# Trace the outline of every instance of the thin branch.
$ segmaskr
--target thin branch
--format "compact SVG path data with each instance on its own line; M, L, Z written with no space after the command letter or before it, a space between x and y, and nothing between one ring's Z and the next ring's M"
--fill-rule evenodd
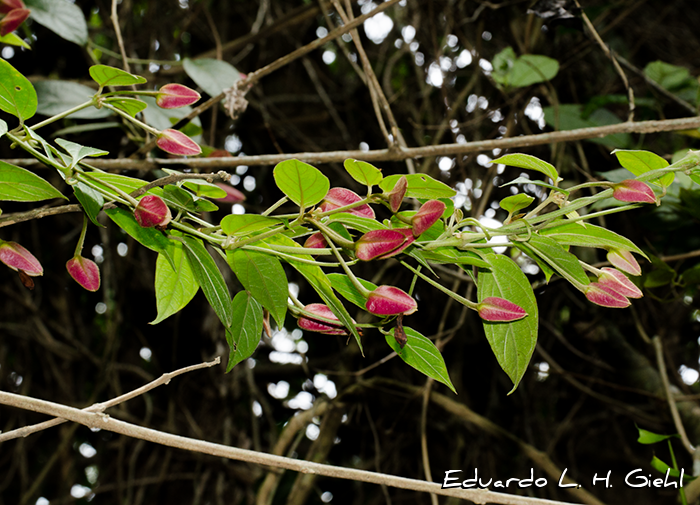
M217 357L215 360L185 367L175 371L166 373L157 379L137 389L108 401L103 403L93 405L83 410L83 412L100 413L109 408L137 397L161 385L167 385L174 378L179 375L193 371L214 366L220 364L220 357ZM29 435L58 425L66 422L66 419L56 418L41 423L16 429L5 433L0 433L0 443L20 437L25 437Z
M665 393L675 426L686 450L693 456L696 448L691 443L688 437L679 414L674 396L671 390L666 367L661 339L657 336L653 336L652 340L655 350L659 372L663 385Z
M367 471L340 467L257 452L171 434L121 421L102 413L88 412L59 404L3 391L0 391L0 404L64 418L84 425L90 428L96 428L167 446L204 454L311 474L390 486L397 488L455 497L481 504L490 503L509 505L573 505L565 502L498 493L483 489L466 489L452 488L442 489L440 484Z
M0 217L0 228L35 219L39 219L44 217L75 212L81 212L82 210L81 206L76 204L69 204L56 207L44 207L30 210L30 211L7 214Z
M456 143L410 148L383 149L364 151L360 150L292 153L214 158L192 158L168 159L158 158L145 160L123 159L98 159L90 160L91 165L104 170L155 170L162 166L181 165L193 168L210 169L229 168L243 165L248 166L261 166L274 165L285 160L296 159L309 163L331 163L342 162L349 158L370 162L393 161L402 161L409 158L421 158L431 156L443 156L488 151L495 149L512 149L579 140L598 138L620 133L655 133L700 128L700 116L677 119L627 122L610 125L511 137L507 138L469 142L465 144ZM35 167L44 166L41 162L32 158L2 160L22 167Z
M126 54L124 43L121 32L118 15L117 8L118 0L112 0L111 7L111 20L113 24L123 62L123 66L125 71L131 73L130 68L129 61Z

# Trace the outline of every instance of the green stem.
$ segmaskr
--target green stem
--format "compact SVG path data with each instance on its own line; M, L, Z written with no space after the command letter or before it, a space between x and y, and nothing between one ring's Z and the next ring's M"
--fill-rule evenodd
M31 125L32 130L36 130L42 127L52 123L69 115L79 111L95 104L94 99L74 107L54 116L51 117L32 126Z
M190 226L180 222L174 220L169 223L170 227L171 226L187 233L198 237L208 242L221 247L223 244L225 239L214 236L209 234L203 233L195 229Z
M284 204L288 201L288 200L287 196L283 197L270 207L260 214L263 216L269 216L271 213Z
M130 203L134 208L138 205L138 201L128 194L119 188L111 184L99 179L95 178L88 172L76 172L75 177L79 180L83 181L87 178L95 182L104 186L113 191Z
M249 245L241 248L252 251L261 252L267 254L272 254L286 260L301 263L324 267L342 267L342 263L319 262L314 260L310 260L287 254L276 249L276 246L262 247ZM357 259L356 261L345 263L350 265L357 262ZM299 248L292 248L297 252Z
M356 202L324 212L316 214L316 217L319 218L327 216L335 213L339 213L356 208L365 204L374 203L374 197L370 196Z
M347 249L351 250L355 250L355 242L346 239L328 227L324 225L317 220L311 218L307 218L307 222L308 222L316 227L323 233L327 240L330 238L334 242Z
M19 145L19 146L41 162L58 170L67 176L67 167L63 166L37 150L24 140L9 132L4 135L9 138L13 143Z
M327 236L326 239L338 261L352 283L359 292L366 298L370 296L370 291L363 286L355 276L340 254L332 240L331 240Z
M83 217L84 217L83 222L81 233L75 250L74 256L77 257L81 255L86 235L87 226L88 224L88 220L87 215L84 214Z
M127 120L139 126L146 131L156 136L160 135L160 131L133 117L127 113L105 102L102 107L109 109L125 118Z
M526 220L531 217L535 216L550 203L554 201L555 195L554 191L550 191L550 192L546 199L542 202L534 209L525 215L523 219Z
M263 233L241 240L231 240L231 237L228 237L227 242L223 248L227 250L232 250L273 236L284 231L286 226L282 225L282 226L273 229Z
M400 261L401 264L409 270L430 284L434 287L446 294L455 300L473 310L478 310L478 304L467 299L455 293L412 267L404 261Z
M584 269L592 273L597 277L601 275L602 271L599 269L580 260L579 261L579 262Z
M584 188L593 187L604 187L609 188L614 184L607 181L592 181L590 182L584 183L568 188L567 190L570 194Z

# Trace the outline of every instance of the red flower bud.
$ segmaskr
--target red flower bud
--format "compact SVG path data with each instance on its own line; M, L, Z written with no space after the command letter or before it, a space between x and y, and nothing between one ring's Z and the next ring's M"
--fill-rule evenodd
M407 189L407 179L405 176L401 176L397 182L392 190L384 194L385 198L387 198L389 202L392 212L397 213L401 205L405 196Z
M299 327L305 330L317 332L332 335L345 335L347 332L333 312L325 305L316 303L307 305L303 309L307 311L324 318L338 321L338 326L331 325L331 324L324 321L313 320L303 316L298 319L297 323Z
M521 307L507 300L496 297L487 297L476 306L480 317L486 321L495 322L507 322L521 319L529 315Z
M370 313L382 316L403 314L407 315L411 314L417 310L417 302L409 295L400 289L392 286L383 285L378 287L369 294L365 307Z
M406 240L398 247L391 251L376 258L377 259L386 259L397 255L403 251L416 240L411 229L412 228L399 228L391 230L401 233L405 236Z
M156 97L156 104L160 107L166 109L172 109L190 105L198 101L201 97L199 93L186 86L179 84L171 83L160 88Z
M336 187L330 189L325 197L323 202L320 207L321 212L325 212L349 205L358 202L363 199L359 195L348 189ZM359 216L373 219L375 218L375 214L373 210L368 204L365 204L346 211L347 212Z
M324 248L328 246L327 242L325 238L321 232L316 232L307 238L307 239L302 247L309 248Z
M30 10L25 8L23 9L12 9L0 22L0 36L4 36L16 30L30 15Z
M66 267L72 278L88 291L96 292L100 286L100 274L98 266L92 261L81 256L75 256L66 263Z
M642 271L640 266L630 251L615 249L609 249L608 251L607 258L610 263L618 269L635 276L641 275Z
M43 275L43 268L39 262L29 251L19 244L15 242L10 242L0 241L0 261L13 270L23 272L29 276L39 276Z
M598 279L598 284L610 289L619 294L625 297L632 298L641 298L643 295L640 289L630 281L630 279L621 272L615 269L604 267L606 268L602 268L602 273Z
M629 179L613 185L613 197L619 201L637 203L656 203L656 197L650 186L640 181L632 179Z
M0 0L0 13L6 14L13 10L20 9L26 9L26 5L20 0Z
M418 237L427 230L442 217L446 207L444 203L438 200L429 200L421 206L417 213L411 218L412 227L414 236Z
M390 254L402 246L407 242L407 232L396 229L381 229L379 230L373 230L363 235L355 244L355 250L357 258L364 261L368 261L382 257Z
M218 198L215 199L223 203L236 203L241 202L246 200L246 196L240 191L227 183L215 183L218 187L224 190L228 194L224 197Z
M172 129L166 129L159 134L156 143L160 149L171 154L186 156L201 154L201 149L199 145L182 132Z
M141 227L147 228L156 226L161 227L165 227L170 222L172 218L170 210L162 198L155 195L146 195L142 197L134 211L134 216Z
M613 308L624 308L629 306L630 304L629 300L624 296L606 286L594 282L589 284L584 291L586 298L590 301L601 306Z

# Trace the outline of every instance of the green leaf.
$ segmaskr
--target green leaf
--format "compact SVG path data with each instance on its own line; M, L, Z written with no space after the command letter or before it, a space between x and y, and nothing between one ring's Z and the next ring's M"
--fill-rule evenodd
M656 61L646 65L644 69L644 74L649 78L661 85L664 89L672 90L687 86L693 80L687 68L674 65L661 61Z
M66 198L54 187L44 179L25 169L0 161L0 200L7 201L20 201L29 202L45 200L55 198Z
M381 170L366 162L352 159L348 159L344 161L344 166L347 172L359 183L370 187L380 183L383 177L381 171Z
M230 328L233 321L233 317L230 294L223 277L219 269L213 259L200 240L189 236L183 236L184 250L188 259L195 278L213 309L225 327Z
M94 65L89 68L89 73L93 80L97 82L100 87L113 86L129 86L146 83L147 81L144 77L138 76L117 68L105 65Z
M183 61L183 67L188 76L206 93L213 97L217 96L227 89L233 86L235 82L241 79L240 72L230 64L224 61L213 59L203 58L195 59L185 58Z
M224 217L221 221L222 230L226 235L239 237L250 235L256 232L271 228L272 227L281 224L281 220L270 217L253 214L233 215L231 214Z
M456 394L456 390L451 381L442 355L432 341L418 332L408 327L404 327L407 340L406 344L402 349L394 337L395 327L390 333L385 335L386 342L398 355L403 361L418 371L435 380L446 385Z
M153 228L142 228L135 219L132 213L122 208L113 208L111 209L104 209L105 213L123 230L144 246L156 252L167 254L166 249L169 245L169 241L163 233Z
M195 200L195 204L196 212L214 212L220 209L218 206L212 202L204 198L197 197Z
M320 267L318 266L285 259L291 266L301 273L335 315L345 327L355 338L359 348L363 353L363 349L360 335L357 330L350 315L333 291L330 280ZM277 244L289 247L302 247L291 239L287 237L279 235L266 240L271 244ZM309 254L298 254L297 257L307 260L314 260Z
M537 340L538 318L538 308L532 288L527 278L518 265L512 260L504 255L486 254L484 258L491 266L491 270L479 270L478 277L478 297L479 303L488 297L500 297L518 305L529 314L525 318L509 323L495 323L484 321L483 324L486 336L500 366L510 378L514 385L513 392L526 371Z
M16 46L20 46L28 50L31 50L31 46L13 32L0 37L0 43Z
M538 256L546 262L560 275L568 280L572 279L584 285L589 284L590 280L583 269L577 257L563 248L558 242L549 237L533 234L525 244L531 248Z
M292 201L303 209L314 205L322 201L330 189L330 181L319 170L312 166L295 159L284 161L276 165L273 172L275 181L279 189Z
M157 324L184 308L192 299L198 291L199 287L187 255L183 252L183 243L172 240L168 246L169 256L174 264L174 269L165 254L159 254L156 262L155 277L155 292L157 311L157 317L150 324Z
M568 130L584 128L604 126L614 124L618 124L622 122L617 116L608 110L603 108L598 109L588 116L583 116L582 110L583 106L576 104L560 104L557 109L550 107L543 108L546 123L554 128L561 130ZM587 141L602 144L614 148L625 148L632 144L632 138L630 134L626 133L619 133L600 138L586 139Z
M678 434L667 435L663 435L654 433L637 427L639 433L639 437L637 441L642 444L648 445L657 443L668 439L675 438L679 438Z
M363 217L347 213L337 213L329 216L329 220L332 222L338 222L343 224L362 233L366 233L372 230L386 229L386 226L373 219Z
M527 244L522 242L518 242L514 245L522 251L532 260L536 262L545 277L546 283L549 283L554 272L554 271L547 262L546 262Z
M493 60L493 69L492 76L495 81L505 87L525 87L533 84L550 80L556 76L559 69L559 65L557 61L551 58L540 55L532 55L528 54L516 57L515 53L511 47L507 47L495 56Z
M72 156L72 161L70 168L75 167L80 161L86 157L90 157L103 156L109 154L109 152L102 150L84 146L76 143L58 138L60 139L56 139L56 143Z
M534 197L521 193L509 196L503 199L499 203L500 207L506 211L510 214L515 214L520 210L525 208L529 206L535 199Z
M252 355L260 341L262 335L263 325L263 313L262 308L256 299L249 293L245 291L240 291L235 296L232 303L233 317L233 323L231 327L226 329L226 338L230 348L229 360L227 365L226 372L232 370L235 365Z
M37 110L37 95L35 90L29 80L4 59L0 59L0 110L4 111L18 117L21 122L34 116Z
M263 307L269 311L277 323L279 328L283 328L287 308L288 290L288 284L285 272L279 260L275 257L269 254L239 248L231 251L226 251L227 262L241 283Z
M73 186L74 193L88 218L98 227L105 227L97 221L97 216L102 209L104 202L102 194L82 182L79 182Z
M128 114L133 117L136 117L137 114L146 109L147 105L146 103L138 99L122 97L116 98L109 98L105 100L105 102L122 111Z
M122 175L103 172L90 172L90 178L96 180L97 185L101 180L129 194L147 184L147 181ZM155 194L161 197L163 193L161 188L153 188L146 193L149 194ZM112 189L104 186L104 189L116 195Z
M500 186L501 187L517 184L531 184L540 186L548 188L562 193L568 195L569 192L542 181L530 179L525 177L518 177L511 181Z
M26 0L25 3L31 12L31 18L68 41L73 42L81 46L86 44L88 39L88 33L87 24L82 9L78 6L67 0Z
M439 248L441 249L429 250L421 250L420 253L423 258L424 259L432 263L441 264L450 264L471 265L483 268L489 268L489 264L482 259L478 254L472 251L465 250L461 250L454 248Z
M38 103L37 112L42 115L53 116L87 102L91 101L97 90L74 82L51 80L41 80L34 83L38 99ZM75 119L98 119L108 117L114 113L106 108L98 109L91 106L73 113L69 117Z
M557 170L553 165L538 158L527 154L515 153L517 154L509 154L493 160L491 163L503 164L509 166L533 170L540 172L544 174L555 182L560 180Z
M539 232L541 236L546 236L552 238L560 244L568 246L592 247L601 248L612 248L634 252L643 256L647 257L632 241L610 230L588 223L585 228L576 223L566 223L560 225L545 229Z
M224 198L227 194L225 190L213 183L200 179L194 179L190 180L186 180L182 185L193 191L198 196L203 196L211 198ZM172 170L164 170L168 173L182 173Z
M409 174L405 176L407 180L407 188L406 197L422 198L429 199L451 198L456 195L456 191L443 183L436 180L425 174ZM391 191L401 176L399 174L386 177L379 183L379 187L385 192Z
M163 198L167 203L179 208L193 212L196 212L196 208L193 195L188 191L175 185L167 185L163 187Z
M670 164L664 159L652 152L640 150L623 150L617 149L612 152L616 155L621 166L625 168L637 176L641 175L647 172L667 167ZM664 187L667 187L674 182L675 175L672 171L651 182Z
M344 298L363 310L366 310L366 306L367 298L360 293L346 274L335 273L331 273L326 275L330 281L333 288ZM378 287L376 285L363 279L358 278L359 282L366 288L371 291L372 291Z

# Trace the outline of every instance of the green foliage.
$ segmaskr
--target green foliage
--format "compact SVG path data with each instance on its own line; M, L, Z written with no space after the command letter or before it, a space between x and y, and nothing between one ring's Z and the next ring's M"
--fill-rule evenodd
M667 161L655 154L647 151L633 150L620 150L618 149L613 151L621 165L636 176L641 175L650 171L665 168L670 164ZM675 177L672 171L652 181L654 183L666 187L673 183Z
M62 194L47 181L27 170L10 164L0 160L0 200L32 202L45 200L55 198L65 198Z
M506 47L494 57L492 62L493 66L492 77L499 84L507 88L513 88L524 87L534 84L551 80L556 76L559 70L559 63L554 59L545 56L528 54L517 57L515 53L511 47Z
M403 348L398 344L394 336L396 328L385 335L386 342L398 355L403 361L420 372L433 379L448 386L455 393L457 393L449 377L444 360L442 356L431 340L409 327L403 327L407 340Z
M77 184L73 186L74 193L88 218L98 227L103 227L97 219L97 216L102 209L104 202L104 198L101 193L89 186L79 181Z
M406 197L429 199L451 198L457 194L453 189L443 183L438 181L426 174L409 174L405 176L408 183ZM401 176L399 175L392 175L382 179L378 186L384 191L388 192L392 190Z
M281 223L281 220L270 217L252 214L244 214L242 215L229 215L224 217L221 222L222 231L229 236L241 237L261 231L269 229Z
M95 90L87 86L73 82L54 80L42 80L34 83L38 99L37 113L49 116L53 116L83 104L92 100ZM72 113L70 117L74 119L99 119L107 117L114 113L106 108L98 109L93 107L89 107Z
M551 107L544 107L545 123L558 130L570 130L584 128L589 128L617 124L621 122L618 117L607 109L601 108L596 110L588 116L584 116L582 106L575 104L560 104L557 108ZM612 148L627 148L631 145L632 141L630 134L624 133L618 133L599 138L585 139L590 142L599 143Z
M157 317L149 324L157 324L174 314L178 312L188 304L199 290L199 286L187 255L183 249L183 243L176 241L170 241L168 245L168 257L160 253L156 261L155 278L155 294L157 310ZM172 260L174 268L168 258Z
M514 386L511 392L515 390L526 371L537 341L538 317L538 309L534 294L530 283L518 265L505 255L487 254L484 259L491 265L491 270L479 269L478 278L478 298L480 302L489 297L497 297L504 298L518 305L526 311L529 316L511 323L494 323L484 321L483 325L486 337L499 364L512 381Z
M527 207L534 201L534 197L521 193L509 196L503 199L499 202L499 206L503 209L507 211L510 215L514 214L523 209Z
M90 67L89 72L92 79L96 81L100 87L113 86L131 86L148 82L144 77L138 76L117 68L104 65L94 65Z
M230 348L229 360L226 368L226 372L231 371L235 365L252 355L261 339L263 326L263 313L262 308L256 299L249 293L245 291L239 291L232 301L233 323L231 327L226 329L226 338Z
M34 88L27 78L20 73L9 63L5 59L0 59L0 109L17 117L21 123L35 115L37 108L37 95Z
M82 46L86 44L88 39L88 34L87 23L80 7L68 0L26 0L25 3L31 12L31 18L40 24L51 30L63 38Z
M323 200L330 188L330 181L319 170L312 166L297 160L288 160L280 163L276 166L273 173L275 181L279 189L293 202L298 205L303 209L315 205Z
M379 184L382 180L383 176L382 175L381 170L366 162L357 160L348 159L344 161L344 166L348 173L358 182L369 187Z
M212 97L218 96L226 89L234 85L236 81L240 80L240 72L227 62L219 60L207 58L192 59L186 58L183 61L183 67L188 76L203 90Z
M497 163L522 168L538 171L544 174L556 183L560 180L558 173L554 166L533 156L525 154L509 154L493 160L492 163Z

